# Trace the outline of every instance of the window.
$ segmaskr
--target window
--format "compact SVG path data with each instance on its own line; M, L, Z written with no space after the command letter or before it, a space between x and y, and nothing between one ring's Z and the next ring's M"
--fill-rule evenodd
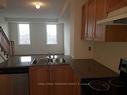
M47 44L57 44L57 26L55 25L47 25L46 29L47 27Z
M30 45L30 31L29 24L18 24L18 29L19 29L18 33L19 31L18 35L18 39L19 43L18 41L19 45Z

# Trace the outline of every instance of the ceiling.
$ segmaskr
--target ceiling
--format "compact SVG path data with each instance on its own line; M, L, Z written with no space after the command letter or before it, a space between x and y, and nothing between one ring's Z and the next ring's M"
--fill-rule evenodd
M30 4L32 3L30 2L35 1L37 0L6 0L6 6L5 8L1 8L0 11L0 16L2 16L8 18L58 18L60 15L63 7L65 3L65 0L39 0L45 3L45 6L42 6L39 10L35 9L35 7Z

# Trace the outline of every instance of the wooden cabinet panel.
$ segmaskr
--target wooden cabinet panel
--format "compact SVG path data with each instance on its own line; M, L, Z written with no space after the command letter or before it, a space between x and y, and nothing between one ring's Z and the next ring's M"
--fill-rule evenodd
M30 95L50 95L50 90L49 92L50 87L51 86L46 84L50 83L50 81L49 70L47 66L42 66L44 67L31 67L29 72L30 86Z
M108 1L107 10L109 12L116 10L125 6L127 6L127 0L106 0Z
M62 66L52 66L51 68L51 72L53 77L52 78L53 82L58 83L73 83L74 81L73 82L74 76L74 75L71 69L68 65L64 65Z
M127 5L127 0L88 0L83 7L84 9L84 15L83 13L84 17L83 24L84 28L82 29L84 32L86 41L87 40L97 41L114 42L127 42L125 34L126 35L127 35L125 31L126 31L126 26L124 25L109 25L109 26L101 24L101 25L96 24L97 21L100 20L105 19L103 18L107 17L108 12L112 11L113 10L115 10L121 7L123 7ZM107 10L108 8L108 11Z
M51 65L53 66L41 67L31 67L30 70L29 74L30 78L30 95L78 95L80 94L80 90L79 90L80 88L78 84L79 82L79 80L77 76L75 76L72 70L69 65Z
M96 21L101 20L107 17L107 0L96 0Z
M105 26L103 25L96 25L96 29L94 39L94 41L105 41Z
M126 25L104 25L106 26L102 25L101 25L96 32L96 35L99 37L96 37L95 41L99 41L112 42L127 42L127 36L126 38L127 32L126 33L127 29Z
M82 26L81 39L85 39L84 38L87 40L93 40L95 28L95 23L96 25L95 20L96 22L95 16L96 4L96 0L91 0L87 1L84 5L82 9L83 10L82 13Z
M96 0L96 21L101 20L107 17L107 0ZM105 26L103 25L97 25L96 23L96 28L94 32L94 41L105 41Z
M52 79L54 83L55 83L53 87L53 91L54 95L79 95L80 94L79 89L79 84L78 86L79 80L78 79L74 74L71 68L67 65L62 65L64 66L52 66L52 72L51 70L53 78Z
M53 88L53 94L56 95L80 95L80 87L77 85L78 86L74 85L55 85Z
M88 36L85 38L88 40L93 40L95 28L95 7L96 9L95 3L96 5L95 0L89 0L88 5L88 16L87 21L88 19Z
M127 32L127 26L125 25L107 25L105 31L106 29L105 34L105 41L108 42L127 42L127 36L126 38Z
M7 75L0 75L0 95L13 95L13 88L11 84L12 84L11 78Z
M87 28L88 28L87 23L88 25L88 18L87 20L88 16L87 17L88 13L87 14L88 10L87 7L88 9L88 3L87 2L83 5L82 10L82 25L81 36L81 40L85 39L85 37L88 37L88 33Z

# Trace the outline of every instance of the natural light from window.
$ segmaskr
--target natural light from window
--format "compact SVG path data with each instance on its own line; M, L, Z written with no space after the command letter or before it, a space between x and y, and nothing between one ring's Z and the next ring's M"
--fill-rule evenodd
M21 57L20 58L21 62L31 62L31 56L23 56Z
M19 45L30 45L30 29L29 24L18 24L19 34L18 32L18 37Z
M47 44L57 44L57 25L47 25L46 29L47 27Z

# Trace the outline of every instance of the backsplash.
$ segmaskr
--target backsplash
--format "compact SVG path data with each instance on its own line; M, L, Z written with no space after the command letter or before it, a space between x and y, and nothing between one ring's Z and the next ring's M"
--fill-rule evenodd
M94 59L101 63L102 64L115 71L118 72L119 62L120 64L120 58L127 58L127 43L113 43L99 42L95 42L94 45Z

